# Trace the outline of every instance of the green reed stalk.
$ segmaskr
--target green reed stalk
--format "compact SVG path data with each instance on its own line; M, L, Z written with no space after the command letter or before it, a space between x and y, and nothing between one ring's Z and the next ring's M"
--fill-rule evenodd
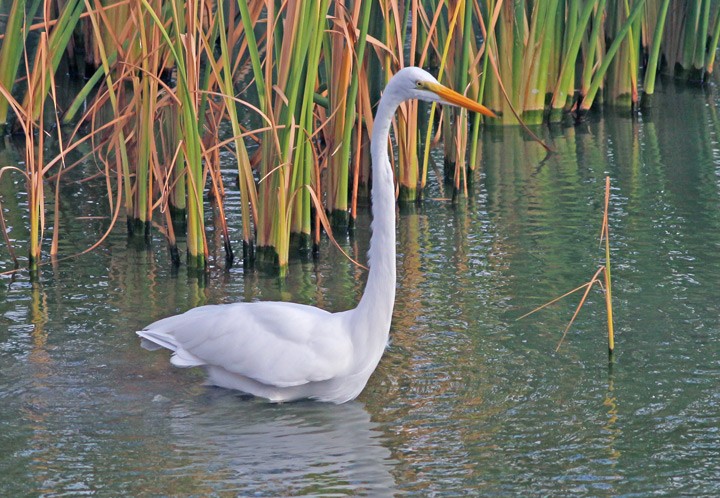
M438 29L436 21L443 6L434 0L423 2L419 0L413 0L411 10L408 14L411 25L410 39L411 49L411 65L426 66L430 65L436 67L439 63L438 53L432 44L435 39L439 43ZM411 137L415 144L414 163L413 167L416 172L415 184L418 192L414 199L420 201L427 183L428 166L430 161L426 161L423 153L423 160L420 162L421 146L421 137L423 132L429 137L428 128L432 129L433 122L420 119L420 113L425 114L426 104L415 102L414 107L409 107L409 113L415 113L415 119L410 126L410 132L415 134ZM429 27L419 19L432 17ZM427 144L422 144L422 150L427 150Z
M496 57L499 72L509 96L510 104L521 113L523 109L521 107L522 85L526 77L523 70L524 64L525 47L524 40L527 35L525 28L527 21L527 16L525 10L525 2L506 2L501 5L495 2L489 2L488 12L495 12L495 8L500 10L498 21L493 32L488 32L488 49L492 50ZM495 120L495 124L516 124L517 120L510 110L500 89L500 85L495 75L490 75L488 82L491 88L488 97L488 104L491 108L501 110L501 119Z
M42 121L34 122L29 108L22 105L13 97L9 90L0 84L0 93L7 101L9 106L17 117L17 121L25 136L25 171L12 166L6 166L0 169L0 176L7 171L12 170L21 172L25 177L28 196L28 216L30 223L30 237L28 246L29 266L31 274L35 276L40 264L42 235L44 224L44 184L43 155L44 151ZM46 33L41 33L35 61L46 62L47 37ZM36 94L42 94L43 89L38 89L29 84L26 93L29 107L33 105ZM3 235L13 259L18 264L9 239L5 232ZM31 74L27 54L25 58L25 67L26 73ZM34 71L46 71L46 66L41 64L35 67ZM0 212L1 224L5 229L4 216ZM38 81L44 85L44 77L29 81ZM40 133L36 134L36 127Z
M175 39L175 49L173 53L178 70L178 79L181 84L177 88L177 96L181 103L180 123L180 134L185 145L183 149L186 167L187 209L187 236L188 266L192 268L202 268L206 266L207 251L204 228L204 181L202 157L202 143L199 125L200 117L198 110L198 100L195 96L198 90L197 68L197 33L194 29L200 29L196 2L185 7L185 16L187 29L184 40L179 37ZM172 16L176 25L184 2L174 1L172 5ZM148 0L142 0L145 4Z
M16 79L29 29L28 19L32 20L37 12L41 0L34 0L26 13L26 0L17 0L12 2L0 51L0 83L11 92ZM4 134L4 129L7 122L9 103L5 97L0 94L0 135Z
M696 35L699 28L702 0L695 0L697 1L684 2L686 13L685 11L683 38L679 59L675 68L675 75L690 78L690 71L694 61L697 39Z
M471 129L472 134L470 140L470 150L468 156L468 162L473 169L479 164L480 158L480 142L479 138L482 115L478 113L474 113ZM485 90L485 84L487 80L487 75L489 60L486 53L482 60L482 68L478 76L479 80L475 94L478 102L483 102ZM473 6L477 16L482 26L482 15L477 0L475 0ZM481 50L487 51L488 47L484 41L483 46ZM425 185L424 181L425 177L423 175L423 186ZM481 55L478 49L478 57Z
M84 0L86 8L91 14L89 17L95 38L105 78L105 83L114 116L120 116L120 110L112 74L111 69L110 61L106 54L105 46L102 42L101 30L97 13L92 13L92 7L89 0ZM122 124L117 124L116 137L114 141L117 151L115 158L119 170L121 170L125 179L124 186L124 193L126 209L129 217L133 210L134 205L130 180L130 170L125 135Z
M527 35L526 29L527 21L527 16L525 8L525 1L507 2L506 16L501 16L501 26L505 28L501 32L500 40L504 42L508 51L506 60L507 64L502 74L509 92L512 105L522 113L520 98L522 81L525 75L523 71L523 61L525 53L525 47L524 40ZM514 119L510 113L506 113L507 118Z
M276 128L265 134L262 144L262 156L258 219L258 256L277 265L282 276L287 271L291 231L292 227L309 228L309 200L305 195L307 182L312 178L314 163L306 161L313 156L302 142L312 137L312 122L311 111L319 61L319 46L323 33L322 29L329 4L328 0L310 2L291 1L284 4L283 10L276 14L272 2L266 3L268 24L283 26L282 30L275 28L273 36L266 38L265 84L271 83L281 97L273 102L268 94L260 97L266 99L266 108L273 108L269 118ZM294 216L295 207L307 216L307 221ZM268 68L275 67L274 77Z
M314 117L314 95L319 72L311 69L319 66L322 51L325 21L330 1L322 0L315 12L315 19L310 21L313 29L309 34L310 38L308 65L301 102L300 123L301 128L297 150L295 154L295 166L290 187L290 191L294 198L294 203L292 207L292 220L288 237L297 239L296 246L305 251L311 247L312 214L311 209L312 205L309 187L321 184L315 173L315 158L313 152L312 141Z
M310 192L307 187L311 185L314 169L311 137L313 133L313 121L314 95L318 72L315 68L319 67L326 15L329 5L329 0L320 0L302 8L301 23L305 27L298 34L303 40L301 44L307 66L304 71L299 70L290 76L297 80L296 96L292 110L292 121L299 123L299 128L293 130L294 136L291 140L298 145L288 156L292 164L289 174L287 186L288 205L286 213L280 213L287 218L285 233L281 233L281 260L287 265L291 240L297 248L304 251L311 247L311 209Z
M227 43L226 29L219 29L220 53L222 68L222 74L218 75L218 82L224 96L223 101L232 126L233 136L238 173L241 201L241 213L243 236L243 259L247 264L253 260L254 248L253 222L257 221L256 209L258 204L257 193L249 157L242 136L242 129L239 121L236 102L228 97L234 94L231 59L231 50ZM222 3L219 3L217 12L219 26L226 26L223 7ZM253 44L249 44L251 54L257 55L257 47L254 43L254 32L253 35ZM256 81L256 85L263 85L262 81ZM262 72L259 77L262 80Z
M452 17L448 25L448 32L444 39L443 51L440 60L437 79L441 82L444 74L452 39L453 33L458 21L458 16L460 12L460 5L458 4L453 11ZM422 167L422 171L426 172L428 168L430 151L432 144L432 139L434 116L438 105L434 102L430 105L430 110L424 145L424 151Z
M528 37L529 41L524 70L525 75L521 99L522 116L526 124L540 124L544 116L546 96L549 92L550 61L555 40L555 19L558 9L558 0L549 0L545 2L538 2L534 5Z
M360 17L360 32L356 44L356 56L350 81L350 87L346 96L346 104L344 116L344 124L342 138L342 147L340 152L339 174L337 178L338 184L332 187L336 191L334 205L330 206L332 223L334 227L343 228L348 226L349 172L353 125L355 121L359 80L366 47L370 16L372 2L363 2Z
M509 64L501 74L505 79L509 78L510 98L514 107L522 112L520 99L521 93L521 88L525 75L523 71L523 61L525 53L525 47L524 40L527 35L526 30L527 18L524 1L518 1L516 2L508 3L508 8L513 7L504 20L502 24L505 28L502 32L502 39L507 44L506 47L512 47L508 60ZM504 114L503 121L508 119L514 122L515 119L510 112Z
M251 15L247 0L237 0L237 4L240 11L240 18L243 25L243 31L253 71L253 77L258 97L258 102L259 108L263 114L267 114L266 85L260 55L260 49L257 40L255 36L253 18ZM271 22L268 18L268 28Z
M640 67L641 33L642 19L639 15L632 25L628 34L628 40L629 62L628 66L629 74L631 102L631 108L637 108L639 99L638 84L638 79ZM630 7L629 0L625 0L625 11L627 16L630 12Z
M140 64L141 73L134 76L133 80L137 105L138 126L137 143L137 159L135 165L135 193L133 233L148 238L150 234L150 230L152 215L152 193L153 183L152 170L153 156L157 157L153 152L155 141L154 125L157 112L158 89L158 80L153 76L159 74L159 53L157 49L159 41L155 35L157 31L153 29L153 24L146 26L143 11L137 10L136 15L140 40L141 59ZM156 0L153 8L160 8L160 3ZM154 49L151 54L150 48Z
M612 60L607 75L605 94L608 103L614 106L629 109L633 104L632 93L637 88L633 88L633 79L636 75L634 61L638 60L635 52L634 31L631 23L627 33L615 56ZM627 0L609 0L608 12L615 14L608 18L608 34L612 40L616 32L621 28L628 13Z
M44 177L43 173L44 159L44 105L36 106L36 99L43 99L47 92L46 86L50 80L45 77L48 70L48 38L44 32L41 37L35 59L35 64L32 74L38 76L30 78L27 90L25 108L27 113L26 136L30 141L26 145L26 166L29 177L30 238L29 259L29 266L32 273L38 271L41 259L41 249L44 227L45 210L44 205ZM33 112L35 108L39 109L36 121L33 123ZM39 83L39 88L34 85Z
M594 75L587 94L583 99L580 106L580 111L588 111L592 105L599 89L604 81L604 78L615 56L629 31L641 12L644 6L645 0L638 0L633 6L627 18L618 31L612 43L608 49L599 68Z
M607 175L606 180L605 205L604 209L603 230L605 245L605 259L604 274L608 332L608 345L609 355L612 357L614 350L614 327L613 318L612 295L612 284L611 277L610 254L609 231L609 221L608 212L610 193L610 177Z
M418 189L419 182L418 159L418 115L419 107L417 102L406 102L396 116L396 136L398 156L397 172L398 186L398 202L402 205L408 205L418 201L420 193Z
M460 52L460 62L456 70L459 91L464 93L470 84L472 44L475 36L473 32L473 11L472 6L466 0L463 7L464 9L464 15L462 31L458 33ZM464 109L460 109L456 114L458 121L458 131L459 139L456 145L458 159L462 159L462 169L464 184L463 192L467 196L467 184L473 177L467 173L475 169L475 164L472 162L467 163L467 156L466 151L468 142L469 122L469 115L468 111Z
M579 7L580 2L567 2L566 22L564 28L563 45L563 49L561 53L563 58L572 56L572 44L575 37L582 27L578 25L580 20L579 18L580 14ZM572 73L568 86L565 90L565 92L571 100L573 94L575 75L575 66L568 70Z
M77 116L77 113L87 104L96 88L97 84L102 80L105 75L104 68L101 64L95 71L82 88L75 96L69 106L63 114L62 119L62 124L71 124ZM114 66L117 60L117 52L113 51L108 57L108 62L110 67Z
M651 43L648 60L645 71L643 103L648 103L648 97L654 94L656 77L657 76L660 53L669 4L671 0L663 0L658 12Z
M277 69L276 86L285 94L285 102L276 101L274 109L276 121L282 126L278 131L280 148L277 153L278 166L268 179L265 202L276 201L270 208L271 237L267 248L274 250L281 277L285 275L288 267L291 199L292 193L289 189L289 185L298 165L294 161L295 145L302 132L298 130L298 111L300 107L301 84L304 71L311 69L306 66L310 40L308 34L311 29L311 11L317 8L317 3L312 1L302 5L299 1L288 2L285 8L284 31L282 38L278 38Z
M695 42L690 79L694 81L702 81L705 71L706 56L707 40L709 28L710 8L711 0L702 0L700 10L699 17L698 28L695 34Z
M245 46L250 58L253 77L258 98L258 107L263 116L272 119L272 114L267 111L272 108L272 101L268 91L268 84L272 86L272 58L268 56L264 70L260 55L260 48L254 30L259 17L252 15L247 0L237 0L245 41ZM261 203L251 170L244 167L239 173L242 179L241 184L241 195L250 201L255 227L255 233L251 229L247 204L243 212L243 258L246 263L252 263L255 259L255 234L263 244L266 239L263 235L266 224L260 224L261 213L265 210L266 203ZM264 138L261 145L261 160L260 171L264 178L268 170L267 166L271 158L271 148L274 142L274 130L263 133ZM274 16L270 15L272 4L268 4L268 11L266 15L266 33L271 33ZM272 38L268 38L269 51L272 52ZM274 126L271 120L270 125Z
M456 86L455 82L456 76L454 63L457 52L457 39L455 32L464 17L464 2L460 0L447 1L447 12L443 8L443 2L438 2L433 5L436 9L441 9L442 15L436 27L433 37L438 48L442 46L445 56L441 56L442 82L452 87ZM446 140L442 142L443 152L443 173L445 182L453 182L456 176L457 162L457 152L450 140ZM456 122L455 118L456 114L453 107L443 108L440 118L438 134L447 137L454 137ZM429 129L432 129L432 125L428 124ZM451 21L453 25L449 26ZM433 112L431 107L431 116Z
M172 39L148 0L141 0L142 4L155 23L168 45L177 66L178 84L176 92L181 108L179 116L179 129L184 143L182 150L186 164L187 198L187 226L188 266L192 268L204 268L206 264L207 251L204 232L204 183L202 159L202 147L199 128L197 101L193 96L197 91L196 67L193 62L197 57L197 42L195 28L198 22L197 4L188 5L186 15L189 23L182 23L189 27L183 37L178 36ZM175 26L181 25L180 12L185 8L175 0L171 5L171 18Z
M259 108L266 113L271 122L271 129L264 133L261 142L261 161L259 167L260 182L258 186L258 215L256 228L257 244L257 256L264 261L271 261L277 265L277 251L273 243L273 237L274 223L271 210L277 210L275 198L276 194L271 187L272 179L268 177L273 173L280 151L278 127L273 105L273 100L270 90L274 87L275 55L275 37L270 35L281 29L279 25L276 31L274 25L279 24L275 10L275 3L270 0L265 3L266 34L264 51L265 55L264 69L252 59L253 50L259 50L258 46L253 47L251 43L255 36L249 35L255 27L245 19L247 8L244 4L245 0L238 0L239 5L253 65L253 72L258 90Z
M412 204L418 200L419 193L418 188L419 183L418 172L418 113L419 107L417 101L408 101L401 106L394 121L398 158L396 167L399 193L398 202L402 205ZM404 49L409 43L410 65L413 65L416 54L417 19L411 20L410 16L417 16L417 10L411 10L411 2L407 2L405 10L401 13L399 2L390 1L386 3L386 12L384 41L396 58L396 64L387 64L385 77L387 81L401 67L406 65ZM409 36L407 30L408 24L411 30Z
M335 199L340 196L339 190L341 182L339 178L343 171L342 155L338 149L349 144L343 144L344 128L351 125L344 121L345 111L348 104L347 93L344 89L349 88L352 74L352 53L344 47L345 43L350 44L343 32L343 19L335 19L332 28L326 31L324 38L325 79L328 89L328 122L326 126L328 132L324 135L328 150L327 166L324 185L326 196L326 208L332 221L335 216L335 206L343 201ZM340 209L338 215L340 219L331 223L337 227L343 224L344 211Z
M574 85L575 72L575 68L582 41L593 12L600 2L592 2L588 1L580 13L576 28L574 34L568 43L567 49L564 54L559 77L552 99L550 121L559 121L562 110L567 106L569 99L571 99Z
M592 23L593 27L587 40L587 46L583 64L583 69L580 80L580 102L585 99L592 83L596 60L599 61L603 59L605 33L603 19L605 12L606 0L599 0L594 8L593 19Z

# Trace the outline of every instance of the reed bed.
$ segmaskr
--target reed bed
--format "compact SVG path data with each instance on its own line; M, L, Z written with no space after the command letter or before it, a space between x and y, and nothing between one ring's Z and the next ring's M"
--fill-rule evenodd
M314 252L322 232L351 230L359 208L368 204L370 178L368 145L374 108L383 86L400 67L416 64L430 69L444 83L487 105L502 117L492 126L554 122L577 118L603 103L631 112L642 102L650 106L657 75L664 74L692 83L704 83L712 72L720 33L720 1L672 2L665 0L504 1L500 0L379 0L358 3L347 0L232 0L223 3L210 0L71 0L56 3L49 0L20 0L0 4L0 126L3 132L25 135L25 165L1 165L0 175L24 174L29 198L27 253L30 268L36 268L45 255L56 256L62 220L55 219L49 251L43 251L46 204L51 203L46 186L60 187L65 173L79 164L65 164L69 151L88 143L106 186L108 211L113 223L125 215L129 236L140 245L147 244L157 230L167 239L174 265L182 262L178 239L187 247L186 265L203 270L209 261L206 222L220 232L227 262L236 257L223 209L227 190L236 188L241 198L242 262L265 262L285 274L291 254ZM443 143L444 176L456 199L467 194L473 171L482 161L479 137L483 124L480 117L411 102L402 106L393 128L398 200L406 204L420 201L432 167L430 149ZM56 74L64 58L71 67L85 63L87 83L62 109L55 98ZM236 159L237 182L221 175L220 152L229 150ZM58 135L59 150L49 150L43 138L49 133ZM16 258L14 249L6 239L9 257ZM205 216L208 205L216 216Z

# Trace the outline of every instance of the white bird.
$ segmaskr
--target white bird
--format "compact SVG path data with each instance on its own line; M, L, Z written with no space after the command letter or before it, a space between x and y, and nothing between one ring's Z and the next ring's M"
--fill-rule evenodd
M440 84L432 75L417 67L408 67L401 70L389 81L380 100L373 127L371 145L372 169L372 233L368 255L369 274L363 295L357 307L343 312L332 313L310 306L286 302L260 302L202 306L158 321L137 332L145 349L154 350L163 347L172 351L171 364L180 367L204 366L211 384L244 392L276 402L281 402L307 398L328 402L343 403L355 398L360 394L379 362L388 342L395 297L396 278L395 191L388 151L389 129L397 107L405 100L416 99L460 106L488 116L495 116L489 109Z

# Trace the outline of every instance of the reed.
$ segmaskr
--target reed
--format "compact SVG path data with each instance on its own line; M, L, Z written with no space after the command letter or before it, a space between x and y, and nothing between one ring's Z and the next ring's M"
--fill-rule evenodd
M523 46L524 36L519 36L516 44L513 38L514 27L518 25L519 33L523 31L527 20L524 12L525 2L514 3L510 2L504 3L487 0L487 19L484 24L488 26L487 33L486 49L487 57L495 60L498 67L498 75L492 74L487 76L486 101L488 106L496 111L503 118L499 122L503 124L516 124L512 113L508 111L508 106L512 106L517 109L519 95L509 90L510 100L506 102L501 89L503 82L517 85L525 76L520 72L516 73L512 72L513 60L518 61L522 60L524 54L520 51Z
M467 112L464 120L455 109L449 109L444 116L438 129L442 129L447 137L452 137L449 142L445 142L444 168L444 180L453 182L455 194L459 191L461 182L465 176L465 140L467 136ZM437 41L438 59L439 57L438 80L447 82L450 86L454 86L452 80L457 75L453 73L453 64L447 71L448 61L454 60L451 51L456 43L456 33L465 16L459 15L465 11L465 2L460 1L448 5L448 13L449 19L447 24L438 25L437 21L440 17L442 4L438 6L434 12L433 22L429 32ZM430 154L430 150L433 145L433 127L437 105L431 104L425 138L421 178L421 185L425 186Z
M220 46L221 70L215 65L216 75L222 94L226 112L231 124L241 198L243 202L241 211L243 234L243 262L249 262L253 259L254 243L253 227L257 222L257 214L255 209L258 204L256 187L254 181L250 160L244 140L236 103L230 96L234 94L233 87L234 76L231 61L232 49L234 45L229 45L225 29L218 29L218 35ZM218 4L218 22L221 27L226 25L225 16L222 4ZM258 53L253 52L253 64L259 64ZM249 39L254 36L251 30L247 35ZM256 46L249 41L243 46ZM262 86L262 80L257 84Z
M650 11L650 15L646 14L645 19L645 28L646 34L652 32L652 37L648 36L645 46L648 47L649 56L645 71L645 75L643 87L643 105L647 106L652 95L654 95L656 78L658 72L659 66L662 42L670 0L662 0L661 4L656 0L652 2L656 8Z
M29 240L28 245L28 267L32 275L37 275L42 257L41 251L45 226L45 184L44 177L50 167L45 164L45 147L44 106L36 104L36 99L43 99L48 91L46 87L54 80L47 74L49 51L48 35L43 32L40 36L32 72L26 52L25 60L25 70L28 75L28 82L25 93L26 97L22 103L15 99L8 88L0 84L0 93L16 116L18 125L22 130L25 139L24 156L24 170L13 166L6 166L0 169L0 179L5 172L18 171L25 177L28 197ZM6 236L6 243L17 266L17 261L11 243ZM39 109L39 117L34 115L35 108Z
M715 55L720 34L720 6L713 0L700 0L695 2L672 2L668 9L665 34L663 41L665 48L663 52L667 62L666 70L676 77L687 81L699 83L706 81L708 76L712 73Z
M720 4L715 0L672 2L668 0L588 0L581 2L514 0L422 0L362 2L343 0L237 0L221 3L205 0L67 0L57 12L50 0L18 0L9 7L0 49L0 126L6 124L10 109L33 151L24 168L31 202L31 259L38 259L44 224L44 189L49 181L62 182L60 162L46 159L43 122L54 90L53 77L63 57L69 57L73 36L82 30L90 78L63 116L65 123L88 121L95 158L104 166L112 217L120 216L113 206L123 204L129 230L141 244L150 240L152 221L162 221L174 264L179 262L176 238L186 233L189 266L203 270L208 258L205 208L213 202L217 231L222 234L227 262L234 256L224 211L224 192L236 186L223 184L219 160L223 147L234 153L239 182L244 263L250 264L257 255L286 273L291 253L308 253L327 224L343 231L350 226L369 189L369 156L366 149L373 111L383 84L403 65L430 66L443 82L501 113L500 125L538 124L579 116L603 102L629 110L637 105L641 77L646 98L654 92L656 75L666 73L689 81L708 81L720 35ZM430 151L443 137L445 180L450 181L454 199L467 195L474 170L481 162L481 118L452 109L425 108L411 102L401 108L393 128L398 155L395 164L400 203L413 203L421 200L430 169ZM43 44L25 43L34 30ZM73 147L75 138L60 141L65 151ZM640 60L648 60L643 76ZM57 246L58 228L50 252ZM49 175L50 162L57 171Z
M120 120L112 120L113 129L108 138L106 152L106 162L110 162L110 157L114 157L114 161L117 171L121 171L123 178L125 206L128 218L128 230L131 226L130 215L134 208L132 188L130 181L130 164L124 127L124 122ZM111 61L108 57L106 47L102 42L101 15L102 10L93 10L88 0L86 0L86 8L90 14L87 18L91 24L92 29L95 35L96 47L103 71L105 91L101 93L99 102L109 101L113 115L117 117L122 115L118 98L118 92L111 69ZM99 109L99 106L94 108Z
M557 352L566 338L568 333L586 302L591 290L596 286L600 287L604 294L607 317L608 343L608 351L611 362L615 347L614 334L610 258L609 225L610 177L605 177L605 185L604 206L600 237L600 243L604 245L605 264L599 267L594 273L588 282L565 293L521 316L517 320L525 318L547 307L552 305L569 296L582 291L582 296L556 347Z
M610 176L606 177L604 208L603 219L600 240L605 242L604 246L605 252L605 264L603 268L604 284L608 333L608 350L611 358L614 351L614 324L613 317L612 294L610 251L609 218L608 218L610 194Z
M362 128L363 124L357 120L358 112L358 99L361 75L365 74L362 65L366 48L372 2L357 2L349 12L344 2L335 1L332 19L332 26L324 38L323 52L329 105L327 123L328 132L324 135L328 146L327 168L325 174L326 207L333 227L337 229L346 230L349 224L350 213L348 204L351 200L350 187L351 158L353 141L353 130L357 127ZM357 35L355 27L360 27Z
M84 8L83 0L67 0L56 22L51 27L47 22L51 5L48 1L44 2L44 22L43 27L47 34L46 53L41 57L41 51L37 50L32 72L27 71L28 81L28 87L39 89L44 93L33 95L32 99L33 103L32 114L33 119L38 120L51 87L50 82L51 75L56 72ZM31 99L28 91L25 96L23 104L26 108L29 104ZM44 64L42 71L37 69L38 64ZM37 81L38 78L44 78L44 82Z
M557 85L552 96L550 116L550 121L560 121L562 114L568 110L573 103L574 89L574 82L576 75L576 62L589 24L594 12L603 12L605 3L604 0L601 2L587 2L580 14L572 36L568 37L567 47L560 68ZM586 64L592 65L593 57L589 55ZM594 21L599 22L597 16Z
M202 41L206 35L202 32L204 24L213 25L206 16L210 11L204 3L172 1L168 15L177 33L173 37L167 30L156 9L161 5L152 6L148 0L142 0L143 9L149 15L165 41L172 54L173 61L177 68L177 84L175 95L180 110L177 115L177 131L182 144L180 149L187 193L187 256L188 266L192 268L204 268L207 260L207 247L205 238L204 201L206 174L203 163L204 151L201 132L204 100L200 97L202 92L208 90L202 86L203 81L200 65L204 49Z
M319 187L314 160L313 138L315 134L314 100L329 1L302 2L296 1L284 3L278 11L274 2L269 1L262 4L265 12L265 37L260 39L255 38L250 20L250 4L242 0L239 4L252 64L260 111L267 116L270 127L263 132L261 141L257 206L257 253L260 258L278 267L282 276L287 270L291 240L295 241L296 248L307 249L311 239L311 198L309 189ZM260 58L260 53L266 54L262 64Z
M600 0L594 7L591 21L592 27L587 38L584 42L583 47L583 66L580 78L578 99L581 103L589 93L592 83L594 74L598 65L602 59L606 48L605 25L604 20L605 14L606 0Z
M432 34L436 40L437 49L439 60L438 77L450 87L458 88L458 72L455 67L460 65L455 63L456 58L460 58L458 47L462 42L458 40L458 35L464 22L466 7L466 2L462 1L447 2L447 20L436 24L435 29ZM442 142L443 152L443 171L444 181L452 184L454 193L460 191L460 185L464 183L465 175L465 149L462 144L456 142L466 137L457 135L460 128L467 125L467 121L457 109L451 108L443 108L439 119L438 132L449 139ZM425 150L436 145L430 139L433 128L433 124L437 106L433 105L431 109L431 121L427 124Z
M152 22L146 23L145 16L140 10L136 10L135 23L139 32L141 56L138 65L140 70L132 75L133 93L135 105L134 113L136 120L138 136L135 162L135 193L134 212L129 214L134 220L135 226L130 229L142 234L145 238L149 237L152 214L153 175L152 173L154 160L157 156L154 139L155 135L154 127L159 89L159 82L152 76L159 74L160 66L159 51L150 52L150 47L157 47L160 34ZM153 10L159 10L160 2L154 1Z
M607 23L606 33L610 41L618 40L618 44L611 43L607 54L617 46L617 53L609 58L610 62L608 69L607 80L605 92L605 102L615 107L628 109L636 108L638 101L638 89L639 59L640 15L643 11L643 1L636 1L633 7L634 12L630 11L629 0L608 0L608 11L616 13L611 22Z
M297 146L294 152L293 173L290 180L289 191L291 198L290 211L287 215L290 220L285 238L287 242L285 246L285 262L289 254L290 244L294 245L296 249L306 252L311 248L312 210L311 190L320 185L319 173L315 166L316 154L312 137L316 135L314 113L315 106L314 97L319 78L318 72L314 70L320 64L324 31L324 21L330 4L329 0L323 0L314 5L315 9L306 22L311 23L312 29L305 35L308 39L307 60L308 66L305 70L302 93L298 93L299 121L300 126L297 132ZM353 86L352 84L348 101L355 102L353 91L357 94L357 77ZM347 144L351 144L351 127L348 126L345 136ZM347 153L343 152L343 157L349 161L350 146L347 145ZM341 182L347 189L348 181ZM323 210L320 205L314 207ZM362 55L358 58L362 61Z
M29 32L29 24L28 19L32 20L40 5L40 0L35 0L28 6L25 0L19 0L12 2L5 27L5 31L0 49L0 84L11 93L20 68L26 38ZM0 95L0 135L4 135L7 122L9 107L9 101L4 95Z
M605 77L619 50L625 41L626 36L630 33L633 25L638 18L644 6L644 0L638 0L623 22L617 28L612 42L601 59L602 61L593 75L586 94L582 96L579 108L581 112L587 112L592 106L599 90L605 81ZM613 103L622 105L623 101L630 107L633 102L637 102L636 93L636 88L631 88L632 98L622 91L627 80L623 77L633 77L626 68L635 64L631 61L626 60L621 57L616 65L615 85L613 87ZM631 39L630 46L634 46Z
M402 104L398 110L393 126L394 136L397 148L397 160L395 167L397 172L398 194L398 202L402 205L409 205L419 200L419 162L418 157L420 122L419 110L420 106L417 101L410 101ZM393 74L406 65L416 65L415 57L423 57L423 53L418 52L417 46L419 34L418 26L419 20L418 8L413 9L408 1L406 10L401 10L401 6L397 2L387 1L384 4L385 23L384 41L389 50L383 59L385 80L389 81ZM406 62L405 46L409 44L408 60ZM410 32L402 27L410 25Z

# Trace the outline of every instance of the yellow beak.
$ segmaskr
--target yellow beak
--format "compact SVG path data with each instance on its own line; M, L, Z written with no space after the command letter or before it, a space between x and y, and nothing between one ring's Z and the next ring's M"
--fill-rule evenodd
M437 84L433 82L424 82L424 87L440 96L444 101L472 111L480 113L486 116L496 118L497 116L494 112L482 105L440 84Z

